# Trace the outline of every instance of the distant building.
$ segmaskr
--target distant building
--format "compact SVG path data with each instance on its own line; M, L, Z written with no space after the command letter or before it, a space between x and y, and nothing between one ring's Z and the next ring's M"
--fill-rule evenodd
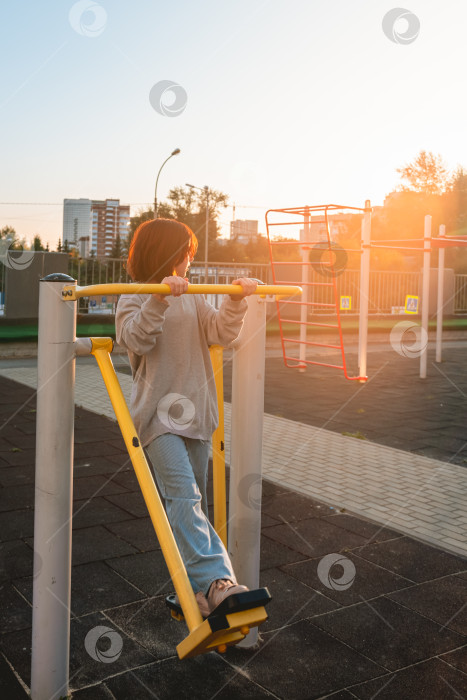
M120 200L116 199L107 199L103 201L92 201L92 226L91 251L95 251L96 257L104 257L110 254L117 235L119 234L122 242L128 233L128 227L130 216L130 206L120 205Z
M92 253L101 258L109 255L118 234L122 240L127 237L130 214L130 207L126 205L120 205L120 200L116 199L97 200L81 199L64 199L63 234L62 238L63 242L67 241L69 246L77 249L81 257L87 257Z
M91 209L92 203L90 199L64 199L63 224L62 243L67 242L69 248L77 248L81 257L87 257L89 247L91 232Z
M258 236L258 220L238 220L230 221L230 240L241 243L246 244L251 241L255 241Z

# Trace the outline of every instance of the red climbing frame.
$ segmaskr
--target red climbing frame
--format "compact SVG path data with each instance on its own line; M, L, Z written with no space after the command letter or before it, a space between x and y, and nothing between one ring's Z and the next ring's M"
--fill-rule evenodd
M304 298L308 297L308 290L314 287L332 287L334 302L328 303L309 301L295 301L287 299L277 300L278 317L284 361L286 366L303 369L308 365L317 365L343 370L346 379L352 380L365 381L367 377L349 376L346 362L341 322L340 307L336 279L336 272L333 261L336 250L331 240L330 229L329 212L356 211L365 212L363 208L351 207L333 204L277 209L266 211L266 223L273 279L274 284L291 284L291 282L281 279L282 266L298 265L305 269L308 264L311 270L314 264L329 269L331 281L310 281L306 274L300 283L304 288ZM308 235L311 225L325 224L327 240L318 244L321 252L319 261L313 261L308 258L305 262L303 251L310 251L317 246L317 240L294 240L279 241L271 239L273 227L292 226L302 226L306 236ZM292 357L286 347L289 342L299 347L323 347L341 350L342 365L319 362L301 357ZM336 323L322 323L308 320L308 312L301 312L301 320L283 317L284 305L294 305L285 308L299 307L303 309L311 307L329 307L329 311L335 313ZM325 343L306 340L306 328L334 328L339 339L338 344ZM303 261L277 261L274 252L281 246L293 246L295 243ZM283 323L295 324L305 328L305 332L301 330L299 339L285 336ZM362 252L359 250L347 251L339 246L339 252ZM311 216L322 215L323 218L311 220ZM280 216L284 220L278 221L271 220ZM329 259L323 261L323 255ZM290 214L291 220L287 218Z

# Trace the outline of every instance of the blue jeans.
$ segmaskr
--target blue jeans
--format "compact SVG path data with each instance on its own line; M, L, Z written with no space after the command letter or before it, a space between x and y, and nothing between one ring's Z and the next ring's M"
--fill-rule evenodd
M168 518L191 584L195 594L201 591L206 595L213 580L225 578L236 582L230 559L222 542L209 521L206 490L209 452L209 442L166 433L155 439L146 449L151 462L158 487L164 499Z

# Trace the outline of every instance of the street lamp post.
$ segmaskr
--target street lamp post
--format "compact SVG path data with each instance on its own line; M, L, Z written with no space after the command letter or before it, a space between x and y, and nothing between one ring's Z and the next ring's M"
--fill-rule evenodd
M156 180L155 188L154 203L154 219L158 218L157 217L157 211L158 207L157 202L157 189L159 177L162 170L167 161L174 156L179 154L181 149L177 148L170 154L170 155L162 164L159 170Z
M187 182L185 186L196 189L200 191L204 191L206 195L206 207L205 230L205 269L204 280L205 284L208 284L208 239L209 217L209 187L205 186L201 188L188 183Z

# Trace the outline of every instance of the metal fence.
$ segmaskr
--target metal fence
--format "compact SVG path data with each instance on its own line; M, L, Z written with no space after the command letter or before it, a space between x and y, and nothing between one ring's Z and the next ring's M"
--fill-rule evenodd
M418 295L421 278L421 273L414 272L371 271L370 276L369 299L369 313L374 315L399 313L400 309L404 307L406 295ZM308 315L333 313L329 305L333 305L335 300L331 274L328 268L310 268L308 272L308 280L310 284L307 288L306 301L312 304L309 308ZM346 304L343 313L350 314L358 313L360 301L360 270L346 270L336 271L337 298L346 297ZM285 278L278 278L277 283L300 284L301 265L289 265L284 271ZM296 316L300 313L300 308L295 305L295 312L290 312Z
M421 282L421 272L372 271L370 275L370 290L369 311L371 315L396 313L404 306L406 294L417 295ZM90 284L131 281L126 271L124 259L107 259L103 260L70 258L69 274L77 280L79 286L86 286ZM209 283L231 283L236 277L245 276L258 278L267 284L273 283L270 264L209 262L208 273ZM345 270L336 276L338 295L351 297L351 305L349 310L342 313L358 313L359 299L360 274L358 270ZM78 312L114 314L117 299L114 295L88 299L79 299ZM467 274L455 274L455 287L454 314L467 314ZM310 301L323 304L333 303L333 292L331 287L310 287ZM189 273L189 278L192 283L204 283L204 265L199 263L192 266ZM0 316L2 312L3 294L3 276L0 269ZM327 281L313 269L311 273L310 281ZM313 306L313 313L329 313L329 307ZM216 305L220 300L214 295L210 301ZM296 266L297 276L301 271L301 266ZM290 283L300 284L298 277L296 281L290 280Z
M404 306L406 295L418 295L421 284L421 272L371 271L370 278L369 313L373 315L398 313ZM127 282L131 281L126 271L124 259L107 259L103 261L95 259L70 259L69 274L75 278L80 286L100 283ZM269 264L211 262L208 268L208 283L225 284L230 283L238 277L245 276L257 278L268 284L272 283L271 269ZM360 298L360 272L356 270L343 270L336 278L338 295L351 297L350 309L342 313L358 313ZM93 313L114 313L118 297L110 296L91 299L80 299L78 311ZM455 287L454 314L467 314L467 274L455 274ZM310 287L310 301L324 304L333 303L333 292L331 287ZM189 273L190 283L204 283L205 268L201 262L191 266ZM312 270L310 281L323 281L323 274ZM329 307L314 306L313 313L329 314ZM214 295L208 300L216 306L221 302L218 296ZM301 267L297 266L298 275Z
M70 276L77 280L78 286L86 286L96 284L120 283L132 282L127 272L125 266L126 259L119 259L107 258L104 260L99 260L95 258L84 259L80 258L70 258L69 271ZM87 313L114 314L118 297L114 295L100 297L84 298L79 299L78 304L78 313Z
M369 303L369 314L389 314L398 313L400 309L404 307L406 294L418 295L421 273L411 272L373 271L370 274ZM349 298L348 309L343 313L358 313L360 301L360 272L356 270L346 270L336 277L337 297L343 296ZM313 307L313 313L329 313L329 307L323 305L334 303L334 291L332 287L324 286L311 287L309 291L309 300L315 304L323 303L322 307L318 305ZM323 275L313 270L309 282L323 282ZM331 281L330 276L326 281Z
M421 273L413 272L372 271L370 275L370 297L369 314L389 314L397 312L397 308L404 307L406 294L418 295ZM131 281L125 269L125 260L115 259L108 259L104 261L75 259L70 266L70 274L76 278L79 286L85 286L90 284ZM272 282L271 268L269 264L231 263L213 262L208 265L208 284L228 284L238 277L245 276L259 279L267 284ZM337 291L339 296L351 297L350 309L343 313L358 313L359 303L360 272L356 270L345 270L337 274ZM96 297L90 300L80 299L78 311L93 313L114 313L117 297ZM320 314L330 313L327 304L333 303L334 295L332 287L318 287L309 288L309 300L319 305L313 307L313 313ZM189 272L189 279L192 284L203 283L205 278L205 266L201 263L192 265ZM331 281L330 277L324 277L323 273L311 270L310 282ZM297 280L289 280L290 283L300 284L301 265L296 268ZM213 295L209 301L216 306L221 302L217 295Z
M455 301L454 303L455 313L463 314L467 313L467 274L455 274Z

